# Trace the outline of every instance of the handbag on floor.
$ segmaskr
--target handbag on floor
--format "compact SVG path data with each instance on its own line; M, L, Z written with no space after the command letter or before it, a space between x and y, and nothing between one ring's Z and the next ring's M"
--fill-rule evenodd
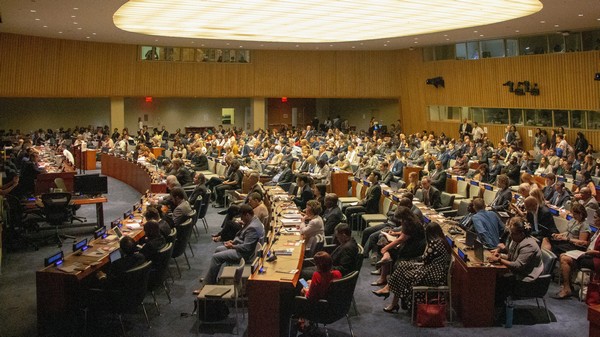
M600 304L600 280L596 279L592 280L589 280L591 281L587 284L586 303L588 306L593 305Z
M446 304L441 304L439 291L436 299L429 300L427 291L425 293L425 303L420 303L417 305L416 322L417 326L422 327L442 327L445 325L446 313Z

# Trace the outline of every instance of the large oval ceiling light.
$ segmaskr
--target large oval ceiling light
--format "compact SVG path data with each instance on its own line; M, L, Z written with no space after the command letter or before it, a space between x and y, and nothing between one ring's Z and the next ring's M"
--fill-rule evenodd
M113 17L114 24L122 30L150 35L191 38L228 40L315 43L369 40L424 34L495 23L525 16L540 11L543 6L539 0L255 0L251 1L237 0L130 0L117 10Z

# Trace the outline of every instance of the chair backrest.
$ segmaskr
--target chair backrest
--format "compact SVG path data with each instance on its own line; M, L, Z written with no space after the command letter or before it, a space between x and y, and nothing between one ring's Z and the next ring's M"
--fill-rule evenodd
M468 208L469 202L467 201L461 200L459 204L457 212L457 216L463 216L467 214L468 212Z
M422 189L418 189L415 193L414 197L418 199L418 200L422 202L423 200L423 193Z
M172 256L173 248L174 247L173 243L167 243L163 248L158 251L153 260L153 265L151 269L151 274L148 283L148 289L151 290L161 286L166 279L168 275L168 270L169 262Z
M441 203L442 207L452 207L454 202L455 196L452 194L447 193L445 192L441 192Z
M139 266L126 271L123 275L123 283L125 287L120 293L119 297L115 299L119 304L120 310L125 310L125 308L134 308L141 304L145 297L148 288L148 284L152 261L147 261Z
M478 186L470 184L469 187L469 198L473 199L474 198L479 197L481 190L480 186Z
M213 158L208 158L208 170L214 173L215 171L216 162L215 161Z
M172 257L176 258L180 256L184 253L193 230L192 219L189 219L177 227L177 238L175 242Z
M387 215L386 214L389 212L392 205L392 199L390 198L383 198L383 205L381 214Z
M544 263L544 268L543 275L548 275L552 273L557 257L553 252L542 248L541 250L543 265Z
M70 213L70 206L71 194L62 192L57 192L51 193L42 194L41 198L44 206L43 211L48 221L54 225L58 224L67 219Z
M293 182L289 185L288 192L290 194L294 193L295 188L296 190L297 184L294 182Z
M177 230L176 228L172 228L171 231L165 240L169 243L174 243L176 240Z
M235 293L236 298L241 292L243 275L245 265L245 261L244 258L241 258L240 262L234 273L234 281L236 295Z
M358 253L355 269L356 272L360 273L360 271L362 267L364 259L363 256L364 252L364 248L359 244L358 245Z
M54 179L54 183L58 189L62 190L62 192L66 192L68 191L65 183L63 178L58 177Z
M308 251L305 253L305 257L309 258L314 256L314 254L322 250L324 245L325 239L324 235L322 234L316 234L314 238L310 247L308 247Z
M487 205L491 204L494 200L498 191L496 190L486 190L488 189L484 190L483 197L484 200L486 205Z
M356 193L355 197L359 199L362 199L363 196L362 195L363 192L362 191L364 188L364 184L359 182L356 186Z
M564 218L556 216L555 215L554 220L555 224L559 232L562 233L567 231L569 221Z
M467 182L463 180L458 180L457 183L457 194L461 195L466 198L468 197L468 186L469 186Z
M198 217L199 213L194 209L188 215L189 219L191 219L192 226L193 225L195 225L198 219Z
M326 299L327 303L324 311L317 310L316 314L319 316L312 320L326 324L330 324L346 316L351 306L354 292L359 275L358 271L354 271L341 279L335 280L331 283Z

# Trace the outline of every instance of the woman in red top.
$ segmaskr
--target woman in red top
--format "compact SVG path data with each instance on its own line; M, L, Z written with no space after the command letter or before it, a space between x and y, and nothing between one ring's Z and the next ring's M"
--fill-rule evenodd
M321 251L315 254L313 258L317 269L313 274L308 289L303 288L302 291L306 298L312 301L317 301L326 297L330 285L333 280L342 278L340 271L336 270L331 271L332 265L332 258L327 252Z

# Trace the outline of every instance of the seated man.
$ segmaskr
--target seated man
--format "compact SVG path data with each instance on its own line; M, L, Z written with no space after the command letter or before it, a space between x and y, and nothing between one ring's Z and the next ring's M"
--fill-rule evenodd
M189 215L192 211L192 209L189 203L186 199L185 193L182 187L172 189L170 195L176 208L172 212L173 223L175 227L180 225L188 219Z
M379 172L373 171L367 178L371 185L366 191L364 199L358 202L358 204L354 206L350 206L345 209L345 215L349 222L353 215L353 214L363 212L369 214L377 214L379 211L379 203L381 196L381 187L379 183L381 176Z
M526 224L521 218L515 217L510 220L508 226L509 226L511 242L509 246L492 251L492 255L487 259L492 263L497 263L508 267L511 273L502 277L497 280L496 291L496 305L503 305L505 300L510 294L516 281L527 282L531 282L536 280L542 273L544 268L543 264L541 251L536 239L528 235L529 230L526 226Z
M154 221L158 223L160 232L163 236L165 239L169 236L171 231L171 227L167 221L161 218L159 210L156 207L152 206L148 206L147 205L146 210L144 213L144 217L146 221Z
M428 177L423 177L421 181L421 185L422 197L420 200L422 202L427 206L436 209L441 207L441 192L436 188L431 185L431 179Z
M199 198L205 203L210 201L207 200L208 196L208 190L206 186L206 179L203 173L197 172L194 176L194 183L196 186L189 197L188 201L189 201L190 205L194 205Z
M472 218L473 226L477 234L480 241L486 249L492 249L497 247L501 234L504 230L504 225L498 215L494 212L485 210L485 203L483 199L479 198L475 198L473 201L473 207L476 212Z
M204 279L205 284L216 284L218 275L221 267L224 263L234 264L238 263L242 257L247 261L251 261L255 253L257 243L262 242L264 235L264 229L263 225L258 218L254 216L253 208L249 205L245 204L240 207L240 216L243 223L243 227L236 235L234 240L225 242L223 246L218 247L212 257L210 266Z
M263 196L257 192L253 192L249 195L247 204L249 204L253 209L254 214L261 222L265 227L265 231L268 231L270 226L269 219L269 213L268 209L263 201Z
M509 179L507 175L503 174L497 177L497 184L500 190L498 190L494 199L488 207L488 210L499 212L508 212L509 208L512 198L512 193L509 187Z
M555 192L552 197L552 198L548 200L548 203L557 207L561 208L565 206L567 202L571 199L571 196L569 192L565 187L565 183L561 181L554 183L554 186Z
M431 185L440 191L445 191L446 189L446 184L447 176L445 171L443 168L442 162L438 160L438 161L435 162L435 169L434 169L429 172L429 176L431 180Z
M333 235L336 227L343 219L343 214L338 205L338 196L334 193L326 193L324 201L325 210L322 216L324 223L324 233L327 237Z
M348 224L344 223L339 223L335 229L335 238L339 244L331 254L332 260L332 270L338 270L343 276L347 275L356 269L358 258L358 244L352 236L352 231ZM301 274L301 277L308 281L312 276L316 270L316 266L303 266Z

